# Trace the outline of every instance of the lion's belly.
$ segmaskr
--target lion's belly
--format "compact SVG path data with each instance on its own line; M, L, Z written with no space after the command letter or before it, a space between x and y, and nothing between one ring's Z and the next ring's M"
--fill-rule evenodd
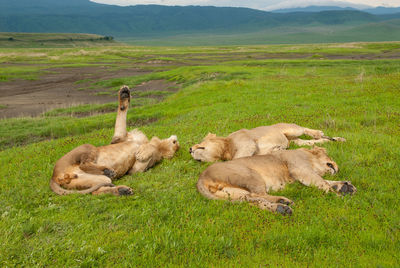
M97 159L97 164L103 166L113 169L116 173L118 178L125 175L130 169L133 165L135 161L135 151L137 150L136 146L134 149L132 146L114 146L101 151L100 152ZM120 144L115 144L118 145Z

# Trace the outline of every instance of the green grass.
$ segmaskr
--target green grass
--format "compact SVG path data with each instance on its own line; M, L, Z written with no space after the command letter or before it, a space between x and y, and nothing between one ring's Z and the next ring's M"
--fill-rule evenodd
M116 43L112 38L94 34L61 33L24 33L4 32L0 32L0 47L7 48L13 48L17 47L26 48L35 48L64 47L75 47L96 46L100 46L115 45Z
M164 46L196 46L239 45L291 44L320 43L343 42L366 42L389 41L396 41L400 40L400 19L381 22L358 25L331 25L289 26L271 27L267 29L257 30L251 30L243 32L237 31L226 31L225 33L217 32L185 33L169 34L165 36L145 37L122 37L117 39L125 43L135 45Z
M173 66L162 71L137 77L127 77L118 81L130 85L153 79L165 79L181 83L182 89L159 103L145 103L128 111L130 128L139 127L149 136L156 135L162 138L177 134L182 148L173 159L165 161L145 173L126 176L116 183L130 186L136 191L133 197L93 196L57 196L50 191L48 184L54 164L62 155L79 145L86 143L97 145L109 144L112 134L115 114L107 114L84 118L71 118L62 111L47 117L0 120L1 142L11 145L15 136L22 135L19 142L28 144L5 149L0 152L1 167L0 172L0 262L2 266L195 266L229 267L233 266L334 267L398 267L400 256L400 211L399 207L400 183L399 126L400 103L398 82L400 78L400 60L363 60L291 59L267 60L245 57L199 66ZM278 193L294 200L292 217L284 217L243 204L207 200L196 191L195 184L199 174L209 165L192 160L187 149L199 141L209 132L225 135L241 128L250 128L279 122L291 122L311 128L322 129L328 135L346 137L347 143L332 143L324 145L341 170L337 176L326 179L349 180L358 188L357 195L340 198L297 183ZM376 53L386 50L398 51L398 43L387 44L347 44L298 46L259 46L243 47L244 55L254 56L260 53L312 53L322 55L333 53L351 54ZM238 47L214 48L170 48L164 56L202 53L211 60L225 53L236 51ZM118 51L120 57L139 53L163 56L159 48L146 48L126 47ZM36 143L31 137L43 133L55 139ZM98 55L86 56L82 63L96 61ZM65 49L50 52L63 54Z

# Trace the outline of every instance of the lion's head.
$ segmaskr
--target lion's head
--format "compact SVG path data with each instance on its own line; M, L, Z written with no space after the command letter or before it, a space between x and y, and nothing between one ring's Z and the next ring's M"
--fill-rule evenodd
M175 153L179 148L179 143L176 135L173 135L169 137L169 138L161 140L154 136L150 142L150 144L156 145L163 158L172 158Z
M232 160L231 146L228 138L221 137L217 137L215 134L209 133L203 140L200 144L196 144L189 149L189 151L193 158L196 160L204 162L213 162L219 160Z
M321 147L315 146L315 147L310 150L309 150L312 154L313 158L312 156L311 162L313 166L313 169L321 176L327 173L334 174L338 173L338 166L327 154L326 149Z

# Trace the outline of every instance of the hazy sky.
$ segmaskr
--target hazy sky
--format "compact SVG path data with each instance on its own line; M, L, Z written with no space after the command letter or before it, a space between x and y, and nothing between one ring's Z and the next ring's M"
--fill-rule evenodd
M349 0L345 1L325 0L90 0L95 2L107 4L123 5L124 6L128 5L147 4L172 5L178 5L182 6L187 5L199 5L222 6L245 7L266 10L270 10L283 8L302 7L313 5L317 5L321 6L324 5L346 7L366 8L369 6L377 7L375 6L400 7L400 0Z

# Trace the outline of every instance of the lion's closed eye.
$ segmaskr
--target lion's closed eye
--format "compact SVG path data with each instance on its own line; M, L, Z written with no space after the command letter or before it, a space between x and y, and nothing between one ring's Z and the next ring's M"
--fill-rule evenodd
M206 148L204 147L198 147L195 149L200 149L204 150Z

